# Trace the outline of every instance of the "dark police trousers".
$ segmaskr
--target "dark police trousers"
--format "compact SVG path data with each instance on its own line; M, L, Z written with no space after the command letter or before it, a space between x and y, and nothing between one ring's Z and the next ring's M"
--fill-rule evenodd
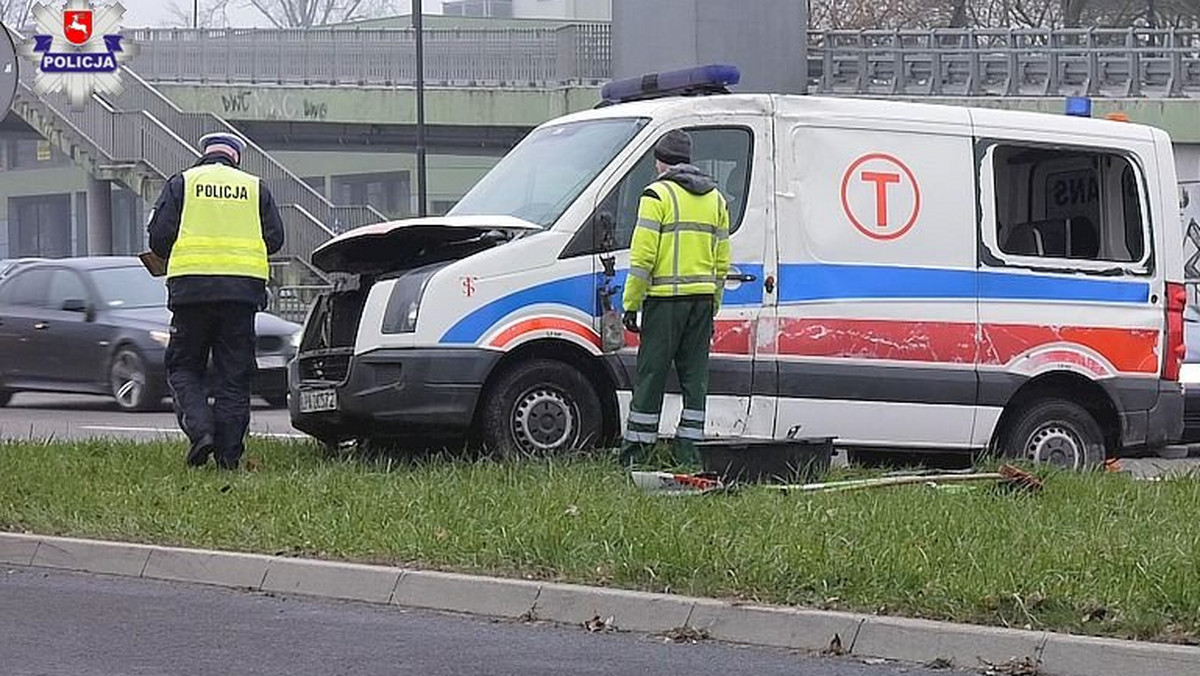
M180 427L194 444L206 434L213 437L218 464L236 465L244 451L244 439L249 425L251 381L255 368L255 316L258 309L253 305L234 301L177 305L173 311L171 337L165 355L167 377ZM213 367L212 392L214 403L209 406L206 376L210 353Z

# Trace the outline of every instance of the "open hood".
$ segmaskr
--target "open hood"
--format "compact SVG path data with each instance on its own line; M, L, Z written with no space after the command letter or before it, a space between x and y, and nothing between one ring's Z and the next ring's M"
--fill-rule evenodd
M311 258L313 265L323 271L355 274L392 272L440 261L458 259L511 240L523 234L542 230L541 226L510 216L446 216L385 222L363 226L337 236L316 249Z

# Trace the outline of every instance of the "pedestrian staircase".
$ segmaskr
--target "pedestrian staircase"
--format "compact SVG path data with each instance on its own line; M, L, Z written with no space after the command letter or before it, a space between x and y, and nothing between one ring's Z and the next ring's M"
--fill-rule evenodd
M64 94L39 94L33 89L35 68L22 63L17 93L12 107L15 113L64 153L99 179L119 181L152 204L168 177L191 166L200 155L197 149L200 136L217 131L237 132L227 121L213 114L185 112L126 66L121 68L122 93L112 98L95 93L82 109L72 108ZM305 287L319 286L328 281L307 263L313 250L336 234L361 225L387 220L381 213L369 206L339 206L332 203L249 139L242 157L241 168L265 180L277 203L286 229L285 246L273 259L272 282L276 288L297 285ZM15 41L22 37L14 32Z

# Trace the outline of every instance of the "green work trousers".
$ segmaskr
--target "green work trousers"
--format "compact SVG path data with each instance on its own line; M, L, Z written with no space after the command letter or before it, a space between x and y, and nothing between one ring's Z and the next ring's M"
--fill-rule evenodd
M703 440L708 379L708 360L713 328L714 300L706 295L676 298L647 298L643 307L640 340L637 361L637 379L630 408L621 456L622 465L645 462L658 440L658 431L664 392L671 367L675 367L682 393L683 407L675 435L674 458L678 465L698 465L695 442Z

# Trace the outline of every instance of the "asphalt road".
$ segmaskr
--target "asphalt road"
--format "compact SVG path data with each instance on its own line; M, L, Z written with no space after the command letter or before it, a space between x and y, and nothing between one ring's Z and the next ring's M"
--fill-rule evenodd
M168 400L161 410L135 413L122 412L110 398L99 396L16 393L8 407L0 408L0 438L77 439L100 437L119 437L135 439L183 438ZM251 434L287 438L308 438L291 427L287 409L273 409L256 397L252 401Z
M705 642L675 643L660 637L619 633L590 633L582 628L536 625L361 604L246 593L216 588L23 568L1 568L0 581L0 670L7 676L252 675L265 674L355 676L418 674L425 676L517 675L636 676L655 674L789 676L925 676L954 673L896 664L865 664L858 659L810 657L784 651Z
M160 412L124 413L107 397L97 396L17 393L8 407L0 408L0 438L77 439L96 437L115 437L144 440L182 437L168 402ZM271 408L257 398L252 400L251 436L304 439L308 437L291 427L287 410ZM1200 457L1181 459L1152 458L1122 459L1122 468L1139 477L1160 476L1169 473L1200 471ZM837 464L845 461L845 454L840 453L833 461Z

